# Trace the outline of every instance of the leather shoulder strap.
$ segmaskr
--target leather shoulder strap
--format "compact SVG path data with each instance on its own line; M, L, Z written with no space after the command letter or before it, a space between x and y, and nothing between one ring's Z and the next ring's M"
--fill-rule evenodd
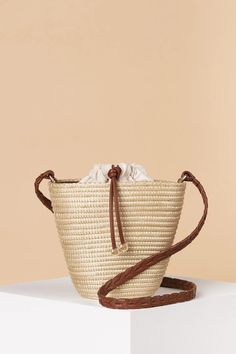
M191 282L183 280L164 277L161 286L164 287L180 289L182 292L153 296L128 299L129 298L120 298L106 297L110 292L138 275L154 265L178 252L184 248L196 238L203 226L207 216L208 206L208 199L205 190L201 184L192 173L188 171L184 171L182 174L181 179L193 183L201 194L204 206L203 214L196 228L184 239L172 246L168 249L150 256L142 260L133 266L130 267L105 283L98 291L99 302L104 306L116 309L133 309L153 307L171 304L190 300L194 298L196 294L196 285Z
M39 187L41 182L45 179L50 179L55 181L56 179L53 171L52 170L48 170L43 173L40 174L36 179L34 183L35 192L40 201L52 212L53 212L52 204L50 199L49 199L40 191Z

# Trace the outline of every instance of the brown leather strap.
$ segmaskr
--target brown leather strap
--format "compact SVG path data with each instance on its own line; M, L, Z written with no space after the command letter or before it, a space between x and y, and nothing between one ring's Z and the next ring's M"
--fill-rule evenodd
M52 180L56 181L56 179L53 171L49 170L46 171L38 176L35 181L34 185L35 189L35 192L40 201L51 211L53 212L53 210L51 200L44 196L42 192L39 189L40 183L41 183L43 179L54 179Z
M99 302L104 306L109 308L118 309L136 309L156 307L173 304L180 302L183 302L191 300L196 296L196 285L192 282L180 279L164 277L161 284L161 287L171 288L178 289L183 291L177 293L177 292L161 295L127 299L128 298L122 298L118 299L104 296L99 293Z
M98 291L99 302L104 306L117 309L130 309L152 307L171 304L190 300L194 298L196 294L196 286L192 282L164 277L161 286L175 288L183 290L182 292L169 294L144 297L130 299L126 298L119 298L107 297L108 293L125 283L152 266L178 252L184 248L196 238L204 224L207 215L208 207L208 199L204 189L201 184L192 173L188 171L184 171L181 176L182 180L192 182L197 188L201 194L204 206L203 214L197 226L186 238L172 246L168 249L150 256L142 260L133 266L130 267L105 283Z
M109 213L110 227L110 231L112 247L112 253L115 255L119 255L117 254L125 252L128 250L128 246L125 241L123 234L122 224L121 222L119 208L119 206L117 184L116 182L122 172L120 167L117 164L116 168L113 164L112 167L108 172L108 176L111 180L110 186L109 203ZM117 248L116 243L114 225L113 205L113 201L114 201L116 218L118 231L121 245Z

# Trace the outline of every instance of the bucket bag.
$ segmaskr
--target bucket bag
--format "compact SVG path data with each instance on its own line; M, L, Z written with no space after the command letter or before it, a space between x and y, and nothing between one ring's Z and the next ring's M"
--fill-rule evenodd
M192 242L200 232L207 216L208 202L206 193L202 185L190 171L184 171L177 182L156 179L151 181L119 181L121 170L120 166L111 165L107 175L108 183L80 183L80 179L56 179L54 172L49 170L39 175L35 181L35 191L39 199L50 211L54 213L57 229L67 265L73 283L80 296L97 300L104 306L117 309L134 309L161 306L191 300L196 296L196 286L193 282L164 276L171 256L180 251ZM186 237L177 243L173 244L174 238L183 206L185 189L188 182L192 183L200 193L204 207L202 217L193 231ZM44 179L48 180L50 199L43 195L39 188L40 184ZM161 295L155 294L160 286L179 290L170 293Z

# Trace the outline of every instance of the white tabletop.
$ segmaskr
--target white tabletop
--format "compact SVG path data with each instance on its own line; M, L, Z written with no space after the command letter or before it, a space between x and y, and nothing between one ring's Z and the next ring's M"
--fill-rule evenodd
M104 354L124 354L128 353L137 354L173 354L177 353L200 354L236 354L236 345L234 337L236 326L236 284L204 280L192 279L198 286L198 293L197 298L189 302L156 308L137 310L114 310L103 308L97 301L82 299L75 290L69 278L59 278L26 283L0 286L0 331L1 335L0 346L0 353L6 354L20 353L29 354L65 353L71 354L78 353L85 354L89 353ZM169 290L160 289L161 294Z

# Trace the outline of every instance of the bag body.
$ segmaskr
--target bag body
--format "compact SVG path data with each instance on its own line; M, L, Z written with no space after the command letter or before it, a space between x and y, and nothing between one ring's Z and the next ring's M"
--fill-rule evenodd
M65 181L49 182L50 195L58 232L63 249L69 272L75 287L81 296L88 298L96 299L98 289L107 281L119 273L143 259L157 252L163 251L172 245L182 208L186 183L155 180L156 181L132 182L116 182L119 196L119 206L124 236L129 248L127 252L114 256L111 251L111 246L109 220L109 183L84 183ZM111 292L110 296L121 297L137 297L153 295L160 285L167 267L170 258L166 258L129 281L125 284ZM115 226L116 235L118 233L117 226Z
M196 295L196 285L192 282L186 280L164 277L170 256L180 251L190 244L197 236L201 230L206 220L208 209L208 198L202 185L196 177L189 171L184 171L177 182L159 180L133 181L118 181L122 171L119 165L112 165L108 173L108 183L79 183L79 180L58 180L53 171L49 170L39 175L36 179L34 184L36 195L47 208L54 213L58 232L71 278L80 295L87 298L96 299L104 306L117 309L134 309L160 306L192 300ZM173 242L183 205L186 182L191 182L197 189L201 195L204 207L202 215L197 225L189 235L173 245ZM45 179L49 179L49 189L51 200L44 196L39 188L40 184ZM174 292L162 295L154 294L160 286L182 290L181 292ZM121 244L117 247L118 236Z

